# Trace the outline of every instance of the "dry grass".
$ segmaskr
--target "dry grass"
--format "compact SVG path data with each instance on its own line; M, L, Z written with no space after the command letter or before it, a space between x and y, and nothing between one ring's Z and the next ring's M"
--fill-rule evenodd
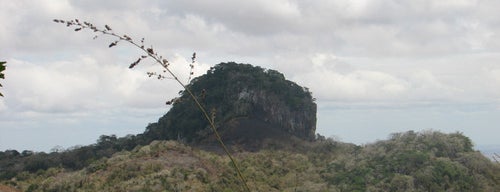
M21 190L15 188L10 186L2 185L0 183L0 192L21 192Z

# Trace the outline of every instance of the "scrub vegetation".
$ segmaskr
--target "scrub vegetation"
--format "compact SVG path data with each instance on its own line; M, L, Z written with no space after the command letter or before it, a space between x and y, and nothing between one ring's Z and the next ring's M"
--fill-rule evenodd
M232 154L238 161L243 174L248 180L248 185L252 191L500 191L500 166L473 149L470 139L459 133L446 134L434 131L410 132L392 134L389 139L361 146L340 142L320 136L313 142L297 139L285 145L278 143L270 144L268 148L254 152L236 151ZM171 141L154 141L148 145L138 146L131 150L125 150L115 153L109 157L94 160L86 166L79 169L72 169L61 166L45 169L36 167L37 163L25 161L32 166L30 170L17 172L12 178L1 181L2 185L15 186L23 191L239 191L244 190L236 175L228 157L215 152L211 152L170 140ZM26 160L41 154L19 154L15 157L6 158L6 152L2 153L2 161L14 158Z

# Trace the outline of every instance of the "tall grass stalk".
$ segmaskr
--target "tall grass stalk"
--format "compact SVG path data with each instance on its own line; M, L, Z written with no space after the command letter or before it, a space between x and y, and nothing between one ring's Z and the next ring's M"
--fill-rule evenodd
M133 68L137 65L144 59L149 58L153 59L156 63L160 64L171 77L185 90L194 101L201 112L209 123L211 128L215 135L218 142L223 149L225 153L229 158L237 173L239 179L242 183L246 191L251 191L236 161L233 157L224 143L221 137L216 128L214 121L210 116L206 110L201 104L197 98L186 85L178 77L169 67L170 64L168 60L160 55L154 50L152 46L148 48L144 46L144 38L140 39L140 44L135 41L129 36L125 34L121 35L115 33L109 25L105 25L103 29L96 26L91 23L87 22L83 22L77 19L73 20L66 20L54 19L53 22L64 24L68 27L74 27L74 31L80 31L84 29L88 29L98 34L93 38L96 39L100 35L105 35L112 36L118 39L109 44L109 48L116 46L120 42L124 41L129 43L143 51L145 55L140 56L137 60L130 64L129 68ZM190 69L188 83L191 79L193 66L196 58L196 54L194 52L192 58L192 62L190 65ZM158 74L158 78L165 78L160 74Z

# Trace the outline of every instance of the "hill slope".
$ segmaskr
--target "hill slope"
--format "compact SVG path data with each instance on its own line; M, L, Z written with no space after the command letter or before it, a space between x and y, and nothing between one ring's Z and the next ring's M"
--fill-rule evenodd
M262 150L258 152L240 152L235 154L251 189L257 191L500 191L500 166L493 163L476 151L472 150L470 140L461 134L445 134L437 132L426 132L420 133L408 132L393 135L391 139L364 146L336 142L330 139L313 142L298 140L287 148ZM67 171L61 168L52 168L34 173L24 172L12 180L1 182L5 185L14 185L25 191L238 191L242 189L238 180L226 157L187 146L175 141L154 141L149 145L114 154L111 158L101 159L78 171Z

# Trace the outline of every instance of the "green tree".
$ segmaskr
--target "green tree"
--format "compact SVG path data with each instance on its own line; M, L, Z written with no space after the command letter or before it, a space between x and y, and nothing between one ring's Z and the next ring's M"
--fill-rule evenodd
M5 63L7 62L1 61L0 64L0 79L4 79L5 78L5 74L4 76L3 72L6 68ZM0 96L4 97L3 96L3 95L0 91ZM1 87L2 87L1 83L0 86Z

